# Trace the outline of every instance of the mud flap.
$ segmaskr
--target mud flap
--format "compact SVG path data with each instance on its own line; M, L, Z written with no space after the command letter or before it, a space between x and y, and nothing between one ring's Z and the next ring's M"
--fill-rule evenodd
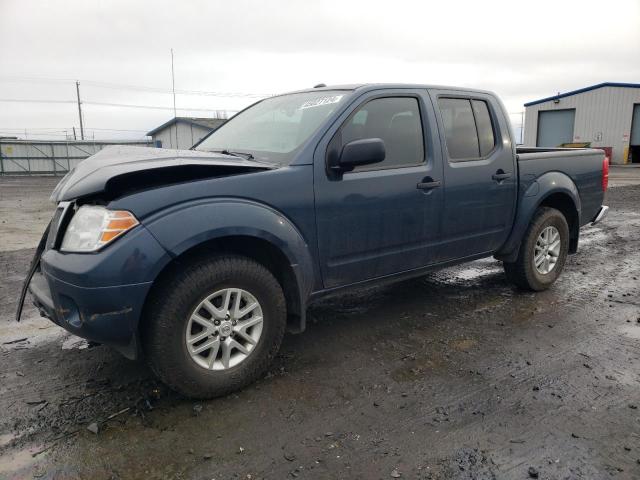
M50 229L51 221L47 226L39 243L29 268L27 276L22 287L16 314L16 321L19 322L21 317L26 296L31 280L40 266L40 260L46 246L49 231Z

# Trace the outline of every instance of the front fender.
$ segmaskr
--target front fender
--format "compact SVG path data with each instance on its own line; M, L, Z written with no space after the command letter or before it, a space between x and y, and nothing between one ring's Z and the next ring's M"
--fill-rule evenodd
M564 194L571 198L576 208L579 220L581 216L581 201L577 187L570 177L563 173L556 171L546 173L529 183L524 185L525 191L519 195L516 217L511 233L504 244L494 256L500 260L505 261L516 261L521 242L535 212L545 200L551 195L558 193Z
M296 276L303 306L311 292L315 275L313 263L309 248L301 233L285 215L269 206L245 199L231 198L208 198L175 205L152 215L143 221L146 227L171 256L176 257L190 249L205 242L219 238L239 235L259 238L269 242L280 250L287 258Z

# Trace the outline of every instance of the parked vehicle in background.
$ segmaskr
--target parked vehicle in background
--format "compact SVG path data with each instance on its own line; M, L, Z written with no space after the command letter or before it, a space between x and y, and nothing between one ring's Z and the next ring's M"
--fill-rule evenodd
M106 149L83 162L61 181L51 197L59 206L36 254L27 283L42 314L74 334L115 347L129 358L145 357L162 381L185 395L204 398L226 394L259 378L276 354L285 331L303 332L308 304L319 298L353 286L417 276L433 269L490 256L503 261L507 277L520 288L538 291L550 287L563 270L567 254L577 251L581 225L602 220L608 208L602 205L607 184L608 161L600 149L516 149L505 110L495 95L485 91L417 85L361 85L317 88L268 98L239 113L190 151L130 147Z

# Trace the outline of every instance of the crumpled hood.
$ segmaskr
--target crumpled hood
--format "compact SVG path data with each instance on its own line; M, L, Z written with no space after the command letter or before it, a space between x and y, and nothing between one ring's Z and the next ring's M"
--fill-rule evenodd
M108 186L128 180L130 189L138 184L142 187L157 186L173 183L178 179L193 179L222 176L277 168L277 166L218 153L203 152L191 150L175 150L147 147L123 146L111 146L82 161L63 178L53 191L50 200L54 202L67 201L108 191ZM190 171L190 178L184 175L185 171ZM151 178L155 183L149 184Z

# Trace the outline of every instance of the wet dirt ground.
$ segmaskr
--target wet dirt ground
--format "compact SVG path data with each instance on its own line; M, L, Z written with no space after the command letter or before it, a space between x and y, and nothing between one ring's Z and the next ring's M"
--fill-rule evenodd
M106 347L92 347L39 317L29 306L20 325L12 321L19 289L41 230L52 212L46 201L55 179L0 179L0 422L0 478L99 479L284 479L288 478L559 479L640 479L640 185L611 188L606 196L612 212L603 224L583 229L580 253L569 258L564 274L551 290L536 294L518 292L507 283L499 262L487 259L385 287L357 290L312 306L306 333L286 337L279 356L265 378L233 396L200 403L179 397L156 382L144 363L128 361Z

